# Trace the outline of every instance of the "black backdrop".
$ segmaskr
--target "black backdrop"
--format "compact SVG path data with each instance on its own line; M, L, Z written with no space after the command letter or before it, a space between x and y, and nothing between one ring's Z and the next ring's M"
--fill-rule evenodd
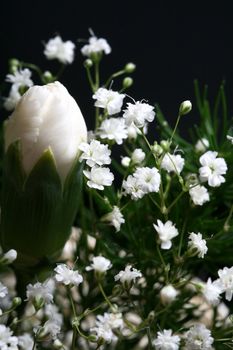
M137 70L134 75L135 83L129 93L136 99L146 98L150 103L158 102L170 121L174 122L179 103L185 99L193 99L193 79L198 78L202 84L207 83L210 87L210 95L213 96L222 79L226 79L226 87L230 109L232 112L233 72L233 25L231 5L231 1L194 1L190 2L170 1L126 1L97 1L59 0L55 1L2 1L0 16L0 37L1 59L0 79L3 80L7 70L7 60L10 56L39 64L44 68L55 68L57 64L44 60L42 43L52 37L55 33L59 33L63 39L75 41L79 38L89 38L88 27L92 28L97 36L106 37L112 48L112 54L106 57L103 64L105 74L122 67L128 60L137 63ZM62 80L77 100L91 128L91 95L88 88L82 66L82 58L77 47L75 63L66 70ZM183 120L183 129L188 128L196 117L195 108L190 117Z

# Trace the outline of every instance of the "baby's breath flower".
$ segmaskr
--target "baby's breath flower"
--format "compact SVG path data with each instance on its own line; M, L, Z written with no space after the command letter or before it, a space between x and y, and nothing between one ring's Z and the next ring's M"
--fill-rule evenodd
M134 268L133 269L131 265L127 265L124 270L121 271L114 277L115 281L119 281L123 284L132 285L130 284L135 283L136 279L142 277L142 275L141 271L138 270Z
M230 144L233 144L233 136L229 135L226 136L227 140L228 140L232 143Z
M153 344L156 350L178 350L179 348L180 341L180 337L176 335L172 335L172 330L169 329L169 330L164 329L163 331L159 331L157 334L157 338L154 339Z
M202 287L202 293L208 303L215 306L219 304L220 300L220 295L222 292L221 284L220 284L218 280L212 282L211 278L209 278L207 282Z
M118 145L122 144L124 139L128 138L128 133L127 128L125 124L125 120L122 118L108 118L110 119L105 119L100 126L98 133L102 139L114 140Z
M214 341L213 337L211 336L211 332L202 324L195 324L186 334L186 336L185 349L190 350L210 350L212 349L212 345Z
M114 179L114 177L109 168L101 167L99 167L93 166L90 171L83 171L84 174L87 178L88 179L87 184L90 188L96 188L94 189L104 190L104 186L111 186Z
M111 225L115 227L117 233L118 232L119 232L121 225L121 224L125 223L125 220L120 210L117 206L114 206L112 211L108 213L101 218L101 221L109 222Z
M192 109L192 105L191 101L187 100L185 101L183 101L180 106L179 110L179 114L180 116L188 114L191 110Z
M209 142L206 138L202 138L200 139L199 139L195 145L195 151L199 153L204 153L206 150L207 149L209 148Z
M193 232L189 234L189 240L188 245L191 250L196 250L197 254L199 258L204 258L204 255L207 253L208 249L206 244L206 240L202 238L202 234L200 233L195 233Z
M38 282L33 285L32 284L28 284L26 293L28 300L31 300L35 306L36 307L42 306L44 303L47 304L53 302L53 284L51 280L48 280L43 283Z
M15 261L17 257L17 253L16 250L12 249L11 249L5 253L2 259L3 259L6 264L10 264L14 261Z
M112 267L111 261L108 259L102 256L97 256L92 258L92 261L91 265L86 267L87 272L88 271L93 270L98 273L104 273Z
M122 328L124 323L123 324L122 314L120 313L104 313L104 315L97 315L96 320L96 326L92 328L91 327L91 332L95 332L97 336L98 339L102 339L107 343L109 343L114 340L118 340L116 336L113 332L113 330L120 329Z
M131 175L129 175L126 180L123 181L122 187L124 190L125 191L124 194L129 194L131 197L131 199L136 201L137 200L143 197L145 194L140 185L138 181L138 179Z
M82 50L81 48L81 53L85 56L89 57L93 55L94 54L100 54L104 52L107 55L111 53L111 48L105 38L98 38L94 35L90 37L88 41L89 43L83 46Z
M162 302L164 305L172 303L176 298L178 294L178 291L171 285L165 285L160 291L160 298Z
M170 220L168 221L164 224L159 220L157 220L157 224L158 225L154 224L153 225L159 236L159 239L161 243L161 248L166 250L171 248L172 244L171 240L179 234L179 233L175 226Z
M217 187L221 185L221 183L225 183L225 178L221 175L225 175L227 171L227 165L224 159L220 157L217 158L218 152L208 151L202 155L199 160L202 166L199 170L200 178L202 182L208 181L209 186L213 187Z
M107 145L102 144L98 141L96 140L92 140L89 144L85 142L84 142L79 145L79 149L83 152L80 157L79 161L85 160L88 166L92 167L96 165L103 166L101 165L110 164L111 160L110 156L111 152L108 147Z
M6 110L8 111L12 111L16 106L21 97L21 95L18 90L18 87L13 84L10 90L9 95L7 98L5 98L3 105Z
M221 269L218 271L219 279L217 280L225 295L226 300L231 301L233 294L233 267L229 268L227 267L223 267L225 268Z
M18 350L18 339L17 337L12 335L13 333L9 328L2 324L0 324L0 349L3 350Z
M168 153L166 154L165 154L162 160L161 167L161 168L165 169L168 173L173 172L180 174L183 169L184 165L184 159L180 156L182 155L176 154L177 155Z
M134 150L131 156L132 163L135 164L140 165L143 161L144 160L146 155L145 154L141 148L138 148Z
M131 160L131 158L127 156L123 157L122 157L121 161L121 165L126 168L129 167Z
M189 189L189 193L192 200L195 205L199 205L202 206L206 201L207 203L210 199L208 191L205 187L200 185L197 185Z
M71 41L70 40L65 42L63 41L62 40L60 36L56 36L56 37L51 39L45 44L45 48L44 53L47 59L50 60L56 59L62 63L65 64L70 64L74 61L74 56L75 44Z
M8 292L8 288L0 282L0 298L3 298L7 296Z
M81 283L83 282L83 278L76 269L75 271L65 264L60 264L53 270L56 272L55 277L55 279L59 282L63 283L65 285L70 285L77 286Z
M22 335L18 336L18 346L19 344L20 349L25 350L32 350L33 348L33 346L34 342L32 337L29 333L25 333Z
M10 83L15 87L18 89L21 87L25 87L23 86L29 87L33 86L33 82L31 79L32 72L27 68L18 70L15 70L13 74L7 74L6 79L6 81Z
M132 123L137 127L142 129L145 125L146 121L151 122L153 121L155 116L154 107L146 103L141 102L137 101L135 104L129 103L127 103L127 107L124 111L123 118L125 118L126 125L130 126Z
M124 94L121 94L116 91L105 89L107 88L99 88L95 93L92 98L96 100L96 101L94 105L97 107L102 108L107 110L108 115L113 115L119 113L121 110L125 96Z
M139 167L141 168L137 168L137 169L133 175L137 180L139 185L144 193L145 194L154 192L158 192L160 187L161 177L159 173L157 168L153 167L154 168L144 167Z

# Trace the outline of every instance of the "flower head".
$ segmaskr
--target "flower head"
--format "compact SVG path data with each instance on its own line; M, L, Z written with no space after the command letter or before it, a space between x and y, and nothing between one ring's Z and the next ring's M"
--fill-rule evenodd
M166 330L166 329L162 331L157 333L157 338L154 339L153 344L154 345L156 350L178 350L179 348L180 341L180 337L176 335L172 335L172 330Z
M213 305L215 306L219 304L220 300L220 294L222 293L221 282L220 284L218 280L212 282L211 278L209 278L206 284L203 285L202 289L202 293L209 304Z
M139 167L141 168L137 168L137 169L133 175L137 180L138 184L141 188L144 193L145 194L154 192L158 192L160 187L161 177L157 168L153 167L154 168L144 167Z
M20 348L20 349L27 350L32 350L33 348L33 346L34 342L32 337L29 333L25 333L22 335L18 336L18 344Z
M202 324L195 324L186 334L186 338L185 349L190 350L210 350L212 349L212 345L214 340L211 334L210 330L209 330Z
M8 292L8 288L0 282L0 298L5 298L3 297L7 296Z
M233 293L233 267L229 268L227 267L223 267L225 268L221 269L218 271L219 279L217 280L220 286L225 294L226 300L231 301Z
M55 273L56 271L55 278L58 282L64 283L62 284L67 285L77 286L81 283L83 282L83 278L76 269L76 271L75 271L65 264L60 264L54 269Z
M18 339L17 337L12 335L13 333L9 328L2 324L0 324L0 349L5 350L18 350Z
M105 53L106 55L111 53L111 48L107 42L106 39L102 38L98 38L94 35L89 38L89 43L83 46L82 50L81 48L81 53L85 56L89 57L96 53L98 54Z
M113 226L115 227L117 233L118 232L119 232L121 225L121 224L125 223L125 220L120 210L117 206L114 206L112 211L108 213L101 218L101 221L108 222Z
M196 152L203 153L209 148L209 142L206 138L202 138L200 139L199 139L195 145L195 148Z
M116 91L105 89L107 88L99 88L95 93L92 98L96 100L95 105L96 108L97 107L102 108L107 110L108 114L109 115L113 115L119 113L121 110L125 96L124 94L121 94Z
M175 154L166 153L163 158L162 160L161 167L167 171L168 173L173 172L180 174L183 169L184 165L184 159L178 154L175 155Z
M80 157L80 161L85 160L88 166L93 167L94 165L98 165L100 166L111 163L111 160L110 156L111 152L109 149L107 145L102 144L98 141L97 140L93 140L89 143L91 144L86 143L82 143L79 145L79 149L83 152Z
M12 74L7 74L6 79L6 81L10 83L16 88L25 87L29 87L33 86L33 82L31 79L32 72L27 68L19 70L18 69Z
M204 186L198 185L196 185L189 189L189 193L192 200L195 205L200 205L201 207L204 203L209 201L210 199L208 191Z
M56 59L62 63L65 64L70 64L74 61L74 56L75 44L71 41L70 40L65 42L63 41L62 40L60 36L55 36L57 37L50 39L47 44L46 42L44 53L47 59L50 60Z
M142 275L141 271L138 270L134 268L133 269L131 265L127 265L124 270L121 271L114 277L115 281L119 281L123 284L127 284L128 285L135 282L137 278L141 278L142 276Z
M97 256L92 258L92 264L86 268L87 271L94 270L96 272L100 273L104 273L112 267L111 261L102 256Z
M48 280L43 283L38 282L33 285L31 284L28 285L27 288L26 294L28 299L31 300L37 304L35 305L39 305L48 304L52 302L53 302L53 289L54 285L52 282L52 280Z
M201 166L199 170L200 178L202 182L208 181L209 186L213 187L217 187L221 185L221 183L225 183L225 178L221 175L225 175L227 171L227 165L224 159L219 157L217 158L218 152L208 151L207 152L203 154L200 158L200 162L202 166Z
M104 315L97 315L96 319L96 323L95 327L91 328L91 332L95 332L97 336L98 339L103 339L106 343L110 343L112 341L117 340L117 336L113 333L113 330L120 329L123 327L123 323L122 314L120 313L104 313Z
M160 298L162 302L164 305L169 304L175 300L178 294L178 291L171 285L165 285L160 291Z
M127 128L125 124L125 120L122 118L108 118L110 119L105 119L100 126L98 133L101 139L103 139L114 140L118 145L122 144L124 139L128 138L128 133Z
M136 148L133 152L131 156L132 163L135 164L136 164L140 165L143 161L144 160L146 155L141 148Z
M168 221L164 224L159 220L157 220L157 224L158 225L154 224L153 225L159 236L159 239L161 243L161 248L166 250L171 248L172 244L171 240L179 234L179 233L175 226L170 220Z
M125 118L126 125L130 126L133 123L136 127L141 128L145 126L146 121L151 122L153 121L155 116L154 107L146 103L141 102L137 101L135 104L129 103L127 103L127 108L128 109L124 110L123 118Z
M10 90L9 96L6 98L5 99L3 104L4 108L8 111L12 111L15 108L21 97L21 95L18 90L18 87L14 85L13 84Z
M188 245L191 250L195 249L199 258L204 258L204 255L207 253L208 249L206 244L206 240L203 239L201 233L197 233L197 234L192 232L192 233L189 234L189 240Z
M84 174L87 178L88 179L87 184L90 188L94 188L96 189L103 190L104 188L104 186L111 186L114 179L114 177L109 168L93 166L90 171L83 171Z

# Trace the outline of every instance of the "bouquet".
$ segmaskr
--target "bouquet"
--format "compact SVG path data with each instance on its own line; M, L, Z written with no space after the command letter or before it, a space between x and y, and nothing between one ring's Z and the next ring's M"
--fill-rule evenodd
M91 38L80 48L90 89L90 102L93 106L93 130L87 131L85 118L76 102L61 82L61 74L74 60L75 44L56 35L45 44L44 55L49 60L57 60L61 66L57 74L42 70L36 65L11 58L6 80L10 95L6 96L6 84L2 84L2 107L11 112L11 116L2 123L2 136L3 161L1 165L1 221L0 242L1 246L0 267L0 348L4 350L67 349L125 349L188 350L233 349L232 299L233 293L233 162L232 155L233 139L223 82L214 101L209 101L206 88L202 89L195 80L196 112L199 116L199 125L190 125L191 135L188 141L179 134L179 126L192 110L192 103L185 99L177 108L177 119L175 125L169 125L159 106L144 100L136 101L127 92L133 83L131 75L137 67L131 62L109 77L100 76L100 70L112 48L104 38L98 38L91 30Z

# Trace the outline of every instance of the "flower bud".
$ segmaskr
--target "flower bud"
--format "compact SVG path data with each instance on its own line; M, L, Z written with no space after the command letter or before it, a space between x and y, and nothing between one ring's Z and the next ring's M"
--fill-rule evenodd
M90 59L86 59L83 64L84 64L84 67L87 68L91 68L93 65L93 61Z
M170 148L170 142L166 140L162 140L160 143L160 145L165 152L169 152Z
M127 73L131 73L135 71L136 67L136 65L135 64L130 62L131 63L127 63L124 68L125 72Z
M178 293L176 289L171 285L166 285L168 286L163 287L160 292L160 297L162 304L166 305L172 303L175 299L176 298Z
M49 83L53 81L54 79L54 78L51 72L49 71L45 71L43 74L44 81L47 83Z
M138 164L142 163L145 158L146 155L145 154L142 150L143 149L138 148L134 150L131 156L132 163L134 164Z
M14 74L17 70L20 65L20 63L18 59L13 58L9 60L9 69L12 74Z
M125 77L123 81L123 85L122 83L124 89L129 88L131 85L132 87L133 81L134 80L130 77Z
M14 298L13 298L12 302L12 306L15 308L19 306L20 304L21 306L22 300L20 297L16 297Z
M5 146L6 152L3 170L3 182L1 228L0 238L2 246L5 252L12 248L19 253L14 265L27 266L35 266L43 260L48 258L53 259L59 255L70 234L71 229L77 210L82 183L82 170L83 164L79 162L79 144L86 141L87 137L86 125L78 105L62 84L57 82L42 86L33 86L23 95L12 115L6 123L5 132Z
M4 260L6 264L10 264L11 263L15 260L16 260L17 256L17 254L16 250L12 249L9 250L9 251L4 254L3 259Z
M129 167L131 160L130 158L126 156L127 157L123 157L121 160L121 165L126 168Z
M180 106L179 110L179 114L180 116L185 115L189 113L191 111L192 107L191 101L187 100L185 101L183 101Z

